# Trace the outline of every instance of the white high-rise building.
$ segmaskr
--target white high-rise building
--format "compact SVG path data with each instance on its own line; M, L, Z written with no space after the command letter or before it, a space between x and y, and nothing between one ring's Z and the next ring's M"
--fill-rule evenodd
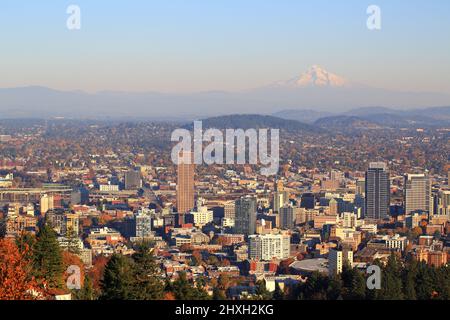
M385 241L386 248L393 249L398 249L402 251L404 251L406 247L408 244L408 240L406 236L403 236L403 237L397 234L396 234L392 236L384 236L383 238Z
M194 219L194 224L197 226L203 226L213 221L213 211L208 209L206 206L200 206L194 211L189 212L193 215Z
M405 199L405 214L409 214L418 212L433 214L433 202L431 188L431 182L428 176L424 174L409 174L405 176L405 193L404 191Z
M283 191L276 191L275 193L274 191L273 206L273 211L279 213L281 208L287 204L288 202L289 204L289 196L287 192Z
M344 212L342 215L342 226L345 228L353 228L357 227L358 219L357 214L356 214L352 212Z
M197 201L196 210L192 211L191 212L191 213L194 217L194 224L199 227L202 227L207 224L213 221L214 218L213 211L207 209L209 208L204 205L204 199L198 197Z
M19 211L20 205L16 203L11 203L8 205L8 209L7 216L9 218L14 218L18 216L19 215Z
M135 237L138 238L147 238L151 236L152 234L152 215L154 211L146 209L141 209L136 213L134 218L135 220Z
M35 209L33 203L29 203L28 205L27 203L26 210L26 214L29 216L34 216L35 214Z
M253 235L249 236L249 259L256 260L269 261L274 258L279 259L285 259L289 257L290 253L290 235L284 234L265 234L263 235Z
M347 263L351 266L353 265L353 251L350 249L341 249L339 250L335 249L331 249L328 256L329 274L330 276L334 276L339 274L342 273L344 264Z
M46 214L48 211L54 209L54 198L52 195L48 195L46 194L42 196L40 200L40 211L42 215Z

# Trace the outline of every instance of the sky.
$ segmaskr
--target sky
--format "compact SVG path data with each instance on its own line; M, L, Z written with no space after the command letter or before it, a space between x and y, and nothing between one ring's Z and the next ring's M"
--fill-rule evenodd
M450 92L450 0L313 0L133 0L129 1L109 0L75 0L71 1L49 0L0 0L0 88L37 85L63 90L81 90L91 92L106 90L133 91L190 92L216 90L240 90L262 86L296 76L315 64L352 81L375 87L407 91ZM371 31L366 27L367 7L374 4L381 8L381 30ZM66 24L68 18L67 7L74 4L81 8L81 30L68 30Z

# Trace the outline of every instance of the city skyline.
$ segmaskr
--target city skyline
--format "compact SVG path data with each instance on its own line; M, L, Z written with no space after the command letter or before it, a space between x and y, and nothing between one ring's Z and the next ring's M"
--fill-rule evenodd
M167 138L177 125L169 122L97 122L77 120L11 120L0 120L0 270L0 299L61 300L181 300L257 300L410 300L449 299L450 220L448 142L448 127L376 129L359 127L349 131L340 131L340 124L333 131L281 125L280 166L277 176L267 176L259 172L260 164L199 164L195 166L173 161ZM20 251L21 243L32 243L30 252ZM243 117L245 121L261 127L253 118ZM84 271L84 284L81 279L77 270ZM17 270L26 276L16 278Z
M325 314L308 300L355 300L367 305L375 300L450 301L450 103L450 2L446 0L379 0L374 3L367 0L268 0L136 0L131 2L99 0L51 1L4 0L0 7L0 212L0 300L98 300L103 317L120 309L135 311L136 306L161 312L164 318L247 318L251 316L286 319L307 309ZM44 303L51 314L63 317L55 303ZM438 304L408 309L430 313Z

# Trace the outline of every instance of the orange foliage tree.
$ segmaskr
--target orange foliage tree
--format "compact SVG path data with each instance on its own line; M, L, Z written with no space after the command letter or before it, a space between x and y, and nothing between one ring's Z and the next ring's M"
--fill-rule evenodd
M278 272L281 274L288 274L290 273L290 269L289 267L295 260L291 258L288 258L288 259L281 261L278 268Z
M94 290L96 290L96 292L100 292L100 283L103 277L104 270L109 260L109 258L103 256L99 256L94 259L92 268L91 269L88 274L88 276L92 279Z
M67 251L62 252L63 263L65 268L65 271L70 266L75 265L79 267L80 269L80 285L83 286L84 284L84 265L81 259L76 255ZM67 272L66 272L63 274L66 282L69 275Z
M165 291L163 300L176 300L176 298L174 294L175 293L170 292L166 292Z
M31 274L30 262L27 260L29 248L25 247L21 252L13 241L5 239L0 239L0 300L33 300L43 298L44 294L39 284Z

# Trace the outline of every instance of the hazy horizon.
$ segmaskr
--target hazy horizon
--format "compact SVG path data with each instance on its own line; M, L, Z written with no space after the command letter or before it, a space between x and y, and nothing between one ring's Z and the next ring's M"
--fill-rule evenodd
M450 94L450 45L448 41L450 3L444 0L426 1L375 1L381 10L381 30L370 31L366 26L368 1L281 1L213 1L199 0L187 3L179 0L166 1L135 1L131 3L113 3L105 1L47 1L32 2L18 0L2 2L0 13L0 32L3 44L2 49L0 88L42 86L64 91L82 91L90 93L106 91L137 92L192 93L217 91L238 92L261 87L297 76L315 63L347 79L370 87L403 92L429 92ZM79 5L81 12L81 30L68 30L65 23L70 15L65 12L69 4Z
M271 114L287 110L308 110L337 113L365 107L384 107L403 110L450 105L450 44L448 40L450 2L443 0L425 2L418 0L378 1L374 3L363 0L332 1L320 0L314 2L293 0L269 1L247 0L211 1L207 0L135 1L130 3L78 0L73 2L44 0L37 2L18 0L4 2L0 7L0 34L2 38L2 58L0 64L0 117L44 116L49 117L202 117L229 114ZM369 25L372 4L379 8L378 27L373 30Z

